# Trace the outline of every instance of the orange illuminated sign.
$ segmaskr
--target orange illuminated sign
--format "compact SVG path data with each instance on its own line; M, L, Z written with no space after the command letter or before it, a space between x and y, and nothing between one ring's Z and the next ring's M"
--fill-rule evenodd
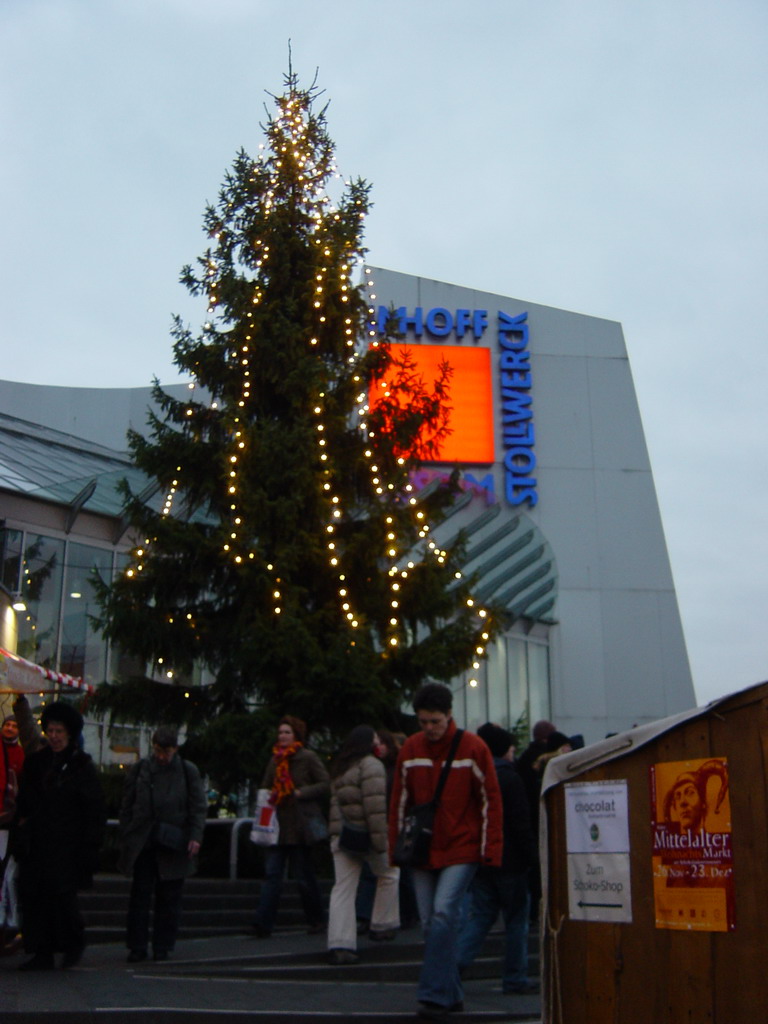
M458 345L404 344L392 343L391 348L394 354L406 349L426 383L440 377L440 364L446 360L453 371L449 388L449 402L451 409L448 425L451 432L441 447L439 458L433 460L445 463L479 464L494 462L494 443L491 371L491 353L489 348L470 348ZM374 407L376 399L372 393L370 404Z

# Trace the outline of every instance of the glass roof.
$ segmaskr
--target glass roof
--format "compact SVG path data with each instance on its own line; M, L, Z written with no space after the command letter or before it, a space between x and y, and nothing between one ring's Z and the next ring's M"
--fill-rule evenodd
M123 500L117 489L119 480L126 478L134 491L142 490L147 478L133 466L125 454L71 435L0 413L0 489L68 506L94 480L97 487L83 506L87 511L113 516L121 514Z

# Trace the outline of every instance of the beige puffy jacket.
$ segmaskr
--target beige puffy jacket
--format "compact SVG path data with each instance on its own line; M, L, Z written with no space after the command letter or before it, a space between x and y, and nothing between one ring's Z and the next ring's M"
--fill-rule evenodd
M330 835L338 838L342 825L342 817L352 825L367 828L371 836L371 849L377 853L387 853L387 816L386 773L383 763L373 755L366 755L353 765L342 775L331 781L332 790L330 814Z

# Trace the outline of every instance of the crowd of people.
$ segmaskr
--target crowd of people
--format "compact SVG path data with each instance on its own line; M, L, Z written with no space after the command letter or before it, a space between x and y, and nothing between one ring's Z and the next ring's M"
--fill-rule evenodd
M571 748L551 722L536 722L531 743L517 760L512 733L489 721L475 734L459 728L453 718L451 690L431 682L417 692L412 702L419 730L407 737L362 724L351 731L328 766L307 744L307 725L292 714L282 717L261 783L277 822L276 839L264 848L264 876L253 923L253 935L268 940L275 925L286 870L297 882L309 933L325 934L331 964L357 963L359 934L384 943L419 919L424 934L424 954L417 992L419 1017L441 1021L463 1007L462 975L480 951L491 927L502 915L506 948L501 969L502 991L514 994L536 991L528 976L528 928L540 894L535 837L541 779L547 759ZM91 884L107 818L97 770L82 744L83 717L68 703L58 700L44 707L39 728L23 696L3 723L0 768L0 949L9 954L22 945L28 956L19 966L22 971L51 970L59 953L61 968L71 968L80 961L86 942L77 893ZM127 772L120 812L120 870L131 879L126 934L129 963L166 959L173 951L179 927L184 880L194 871L203 836L208 801L198 767L180 756L176 731L162 726L153 733L151 755L136 762ZM329 840L335 878L327 911L315 870L314 846Z

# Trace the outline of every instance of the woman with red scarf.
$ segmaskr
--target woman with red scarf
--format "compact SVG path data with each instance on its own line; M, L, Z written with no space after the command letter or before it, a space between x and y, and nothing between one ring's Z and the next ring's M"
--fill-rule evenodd
M291 874L296 880L310 933L319 933L325 930L326 914L313 866L311 846L318 838L318 827L327 835L320 801L330 793L329 774L316 754L305 746L306 727L304 722L294 716L286 715L279 721L277 739L260 787L271 790L271 802L276 806L279 825L279 844L265 848L265 875L253 928L258 937L269 937L274 925L286 867L290 865Z

